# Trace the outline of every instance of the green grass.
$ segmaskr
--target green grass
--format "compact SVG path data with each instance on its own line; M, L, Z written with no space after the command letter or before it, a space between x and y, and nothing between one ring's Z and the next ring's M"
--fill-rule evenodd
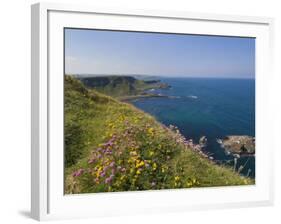
M81 82L69 76L65 76L65 83L65 193L81 193L159 189L237 185L254 184L254 180L241 176L229 167L218 165L201 155L193 148L184 144L184 137L176 130L165 127L153 117L137 109L133 106L116 100L93 90L86 89Z

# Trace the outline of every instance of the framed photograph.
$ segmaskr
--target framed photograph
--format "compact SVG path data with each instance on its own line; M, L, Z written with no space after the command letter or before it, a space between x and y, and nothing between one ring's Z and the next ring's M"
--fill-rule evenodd
M273 150L270 128L271 121L268 94L271 84L272 38L273 20L269 18L159 11L97 9L93 7L42 3L32 5L32 197L32 217L39 220L66 218L94 217L142 213L169 212L198 209L270 205L273 201L272 183L273 179Z

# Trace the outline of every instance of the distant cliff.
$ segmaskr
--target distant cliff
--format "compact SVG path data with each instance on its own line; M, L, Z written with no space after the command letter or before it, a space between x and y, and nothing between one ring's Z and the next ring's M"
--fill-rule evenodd
M167 88L171 87L165 83L163 83L159 80L143 80L137 79L131 76L115 76L97 76L89 77L91 76L86 77L80 76L82 77L76 76L85 86L89 88L93 88L100 92L114 97L118 97L137 96L155 96L147 93L144 91L151 89Z

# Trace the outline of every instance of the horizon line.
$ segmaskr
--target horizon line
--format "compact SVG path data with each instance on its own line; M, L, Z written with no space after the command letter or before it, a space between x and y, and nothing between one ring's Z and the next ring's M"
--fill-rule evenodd
M160 75L154 74L156 75L145 74L129 73L123 74L119 74L101 73L85 73L67 74L65 72L65 75L78 76L87 76L85 75L92 76L90 75L95 76L139 76L156 77L173 78L199 78L222 79L255 79L255 75L254 77L229 77L211 76L196 76L172 75Z

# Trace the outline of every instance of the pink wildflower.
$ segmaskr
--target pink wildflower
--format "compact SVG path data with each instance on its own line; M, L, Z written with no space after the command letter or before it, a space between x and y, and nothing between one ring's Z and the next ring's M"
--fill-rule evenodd
M73 173L73 177L77 177L83 174L84 172L84 168L83 170L82 168L78 170Z

